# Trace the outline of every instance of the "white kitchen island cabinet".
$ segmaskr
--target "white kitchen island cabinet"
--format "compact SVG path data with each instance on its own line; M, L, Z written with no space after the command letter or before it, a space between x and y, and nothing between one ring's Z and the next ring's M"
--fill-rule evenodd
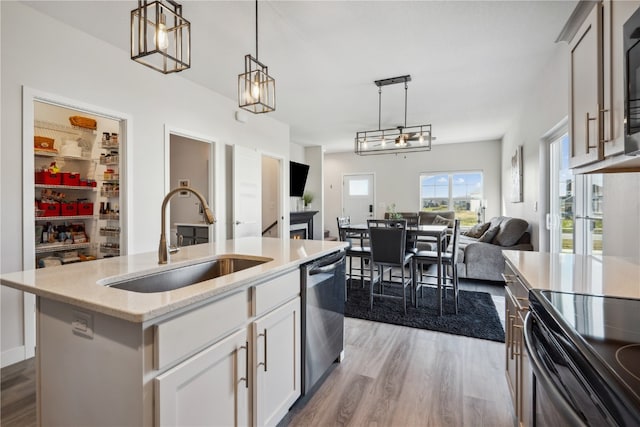
M245 238L182 248L179 254L170 256L169 264L158 266L157 253L138 254L58 267L0 274L0 284L36 294L36 356L38 425L144 426L223 425L276 425L300 395L301 383L301 265L344 248L344 242L301 241L266 238ZM229 257L259 259L263 263L178 289L149 293L129 291L107 286L142 277L162 277L166 271Z
M157 418L157 426L185 426L189 425L208 426L244 426L249 424L248 351L247 332L243 329L204 350L191 358L166 372L155 379L155 386Z
M280 308L260 318L253 323L255 341L254 362L254 372L253 377L255 381L254 394L255 410L254 417L255 425L259 426L268 425L276 425L284 416L301 394L301 371L300 298L296 298Z

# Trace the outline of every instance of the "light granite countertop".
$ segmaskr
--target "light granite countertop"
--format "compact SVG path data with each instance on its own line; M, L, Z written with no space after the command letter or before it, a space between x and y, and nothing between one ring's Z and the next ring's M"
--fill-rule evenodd
M151 252L59 266L4 274L0 275L0 284L45 298L59 301L134 322L145 322L157 317L222 294L266 280L312 260L346 247L347 243L316 240L291 240L255 237L183 247L178 253L170 255L167 265L158 265L158 252ZM262 257L272 260L255 267L171 291L152 293L137 293L105 286L125 279L142 276L213 259L222 255L232 255Z
M554 254L543 252L504 250L503 254L508 263L515 269L519 277L529 289L543 289L562 292L578 293L640 299L640 265L635 260L608 256L598 257L569 254Z

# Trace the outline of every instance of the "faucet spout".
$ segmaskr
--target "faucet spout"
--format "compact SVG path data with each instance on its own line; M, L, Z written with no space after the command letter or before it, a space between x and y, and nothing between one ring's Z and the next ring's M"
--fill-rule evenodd
M216 222L216 220L203 195L196 190L190 187L179 187L170 191L165 197L162 203L161 212L161 232L159 246L159 257L158 264L166 264L168 260L168 250L166 238L166 207L168 203L174 195L180 192L185 191L191 192L193 194L198 198L202 206L204 213L204 217L207 224L212 224Z

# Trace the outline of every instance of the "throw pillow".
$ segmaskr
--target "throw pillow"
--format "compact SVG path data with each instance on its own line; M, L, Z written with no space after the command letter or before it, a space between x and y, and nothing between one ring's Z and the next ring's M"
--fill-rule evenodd
M505 220L501 223L499 232L494 238L494 243L504 247L514 246L526 231L528 227L528 222L519 218L510 218Z
M432 223L434 225L446 225L450 227L454 226L453 225L453 220L448 219L438 215L436 215Z
M461 234L474 238L479 238L489 229L490 223L487 223L481 224L480 223L475 225L471 228L462 233Z
M497 234L500 228L499 226L495 226L497 227L490 228L477 240L480 242L491 243L494 238Z

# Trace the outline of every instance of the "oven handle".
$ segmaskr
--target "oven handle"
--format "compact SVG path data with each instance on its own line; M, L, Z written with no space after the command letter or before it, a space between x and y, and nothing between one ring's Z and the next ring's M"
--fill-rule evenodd
M571 405L567 401L565 397L560 393L548 372L543 362L535 350L536 343L532 331L534 319L533 313L528 312L525 318L524 327L524 341L534 375L536 380L544 389L554 403L557 409L565 419L567 425L576 426L586 426L583 420L577 413Z

